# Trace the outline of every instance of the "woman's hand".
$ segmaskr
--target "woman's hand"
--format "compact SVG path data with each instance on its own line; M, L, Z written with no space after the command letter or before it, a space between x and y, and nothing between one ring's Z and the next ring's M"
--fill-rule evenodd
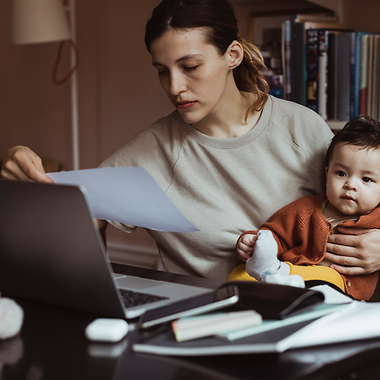
M16 146L8 150L3 162L0 174L1 178L12 180L16 180L32 182L53 183L55 182L46 175L42 163L41 158L30 149L24 146Z
M255 243L257 239L257 235L247 233L240 237L238 240L236 247L239 258L245 262L246 260L252 256Z
M334 234L329 236L327 247L326 259L332 262L331 268L335 269L340 273L346 275L359 275L372 273L380 269L380 230L376 229L365 229L347 228L339 227L338 230L341 234Z

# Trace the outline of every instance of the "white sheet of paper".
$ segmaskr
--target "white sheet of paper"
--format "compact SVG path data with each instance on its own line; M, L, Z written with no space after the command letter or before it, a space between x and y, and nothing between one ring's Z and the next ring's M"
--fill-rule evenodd
M352 299L349 297L334 289L328 285L319 285L311 288L312 290L316 290L321 292L324 294L325 298L325 303L332 304L351 303Z
M58 184L62 184L79 186L85 189L93 212L96 218L123 223L155 230L178 232L191 232L199 230L184 217L145 169L138 167L121 167L117 168L102 168L51 173L47 175Z
M368 302L352 301L347 307L320 318L296 332L293 336L295 343L291 348L295 348L336 343L363 339L376 338L380 336L380 326L379 322L380 306L380 302Z

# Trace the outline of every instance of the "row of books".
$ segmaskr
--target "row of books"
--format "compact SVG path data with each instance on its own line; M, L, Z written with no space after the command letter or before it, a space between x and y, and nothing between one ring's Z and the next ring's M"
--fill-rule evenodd
M337 120L346 121L361 115L368 115L380 121L380 35L369 33L348 30L344 24L338 23L334 18L309 20L300 16L292 16L282 24L282 74L266 77L272 84L271 94L294 101L309 107L317 112L326 120ZM278 83L282 83L282 90L279 89Z

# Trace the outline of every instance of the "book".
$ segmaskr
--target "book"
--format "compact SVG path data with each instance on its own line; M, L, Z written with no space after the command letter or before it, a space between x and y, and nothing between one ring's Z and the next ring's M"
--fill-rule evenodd
M325 120L327 119L327 98L328 76L328 59L327 55L328 47L328 30L319 30L318 55L318 68L317 91L317 111L320 116Z
M372 105L373 83L373 67L374 61L373 63L374 53L374 40L375 36L371 34L368 38L368 44L367 59L368 63L367 68L368 84L367 88L366 105L367 103L366 110L366 115L371 116L372 114Z
M372 85L371 90L371 113L368 115L372 117L372 118L377 119L378 115L378 84L379 70L378 66L379 62L379 56L380 54L378 40L379 40L377 35L376 35L374 36L373 37L373 66L371 78Z
M283 75L265 75L265 79L266 79L269 86L269 94L282 99L284 98L283 79Z
M350 75L349 77L350 81L349 104L349 117L346 121L353 119L355 114L355 97L357 93L356 88L356 80L357 82L356 73L356 65L357 67L356 58L356 39L358 33L354 32L349 33L350 37Z
M293 79L294 87L292 87L293 96L293 100L298 103L304 105L307 103L306 88L307 73L306 56L305 31L305 23L294 23L294 33L293 37L294 55L294 65Z
M291 29L290 20L285 20L282 25L282 62L283 68L282 66L283 72L283 93L284 99L289 100L291 99L291 94L292 90L291 83Z
M376 121L380 119L380 109L379 105L380 99L380 35L376 35L375 38L375 53L374 64L375 70L374 81L375 89L374 93L373 112L373 117Z
M261 324L257 324L256 326L252 326L222 333L218 333L217 337L225 340L232 341L257 334L283 327L290 325L295 324L306 321L315 319L325 315L339 310L346 307L348 304L330 304L325 303L317 305L311 307L306 311L298 315L281 320L273 320L271 319L263 320Z
M336 90L335 94L336 112L336 119L344 121L348 121L350 118L350 101L351 69L351 63L352 37L350 32L337 34L335 54L336 54L335 60L337 69L335 73L336 75Z
M307 69L307 106L317 112L323 119L327 120L327 99L328 77L328 35L331 31L327 29L306 29Z
M234 285L238 288L239 300L234 306L242 310L254 310L261 314L263 318L278 319L283 319L295 314L302 313L304 309L324 302L325 297L322 292L309 289L276 284L251 281L245 281L237 280L226 283L229 285Z
M328 34L328 48L327 53L328 67L327 82L328 80L327 95L327 101L326 110L328 119L336 119L336 73L337 69L336 64L336 38L337 34L332 32Z
M365 101L365 98L362 98L362 93L364 92L364 88L367 88L367 70L366 66L367 62L366 56L367 52L367 37L369 33L361 32L356 32L353 43L354 43L353 50L351 66L352 64L352 69L351 98L351 108L350 119L355 118L359 116L359 114L365 114L365 112L361 113L361 107L360 103Z
M361 45L360 56L360 76L359 99L359 104L358 115L366 115L367 111L367 102L368 80L368 41L369 35L365 34L361 36L361 42L360 47Z
M292 15L289 20L290 40L290 56L289 63L290 79L289 84L291 89L290 98L291 101L295 101L295 65L296 61L295 54L295 24L296 24L295 20L297 16L296 15Z
M133 352L148 353L158 355L185 356L200 356L257 353L270 353L283 352L291 347L296 342L292 337L297 331L311 323L314 320L309 320L258 334L230 342L219 339L215 337L208 337L182 342L177 342L169 325L168 326L132 345Z
M318 88L317 90L318 76L318 63L319 59L318 54L319 34L318 29L307 29L306 32L306 55L307 79L306 83L307 91L306 102L306 106L312 109L317 112L318 111L317 96Z
M249 327L259 325L262 323L262 318L260 314L253 310L245 310L241 311L224 312L214 313L209 313L204 315L198 316L181 318L172 322L172 328L177 342L181 342L218 334L220 333L243 329Z

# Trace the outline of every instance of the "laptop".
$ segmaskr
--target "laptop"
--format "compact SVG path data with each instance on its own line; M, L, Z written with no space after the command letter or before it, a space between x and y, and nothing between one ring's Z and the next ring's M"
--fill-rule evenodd
M14 181L0 180L0 288L2 296L19 297L89 312L105 317L130 319L138 317L148 310L198 295L212 293L212 289L161 281L127 275L115 275L112 271L102 239L94 223L85 190L76 186L41 184ZM133 303L126 306L122 298L129 298L131 291L135 297L136 292L148 298L144 304L137 305Z

